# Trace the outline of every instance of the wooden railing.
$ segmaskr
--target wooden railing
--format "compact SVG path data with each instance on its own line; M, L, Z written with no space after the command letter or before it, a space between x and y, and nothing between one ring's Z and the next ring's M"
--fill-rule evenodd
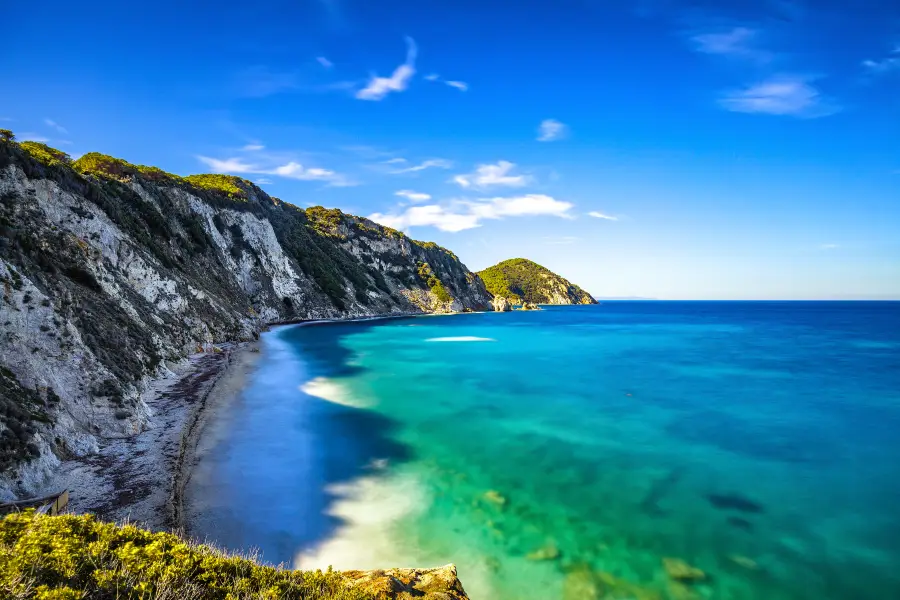
M54 516L62 513L66 510L69 500L69 490L65 490L60 493L48 496L0 504L0 515L16 512L31 508L35 509L39 513Z

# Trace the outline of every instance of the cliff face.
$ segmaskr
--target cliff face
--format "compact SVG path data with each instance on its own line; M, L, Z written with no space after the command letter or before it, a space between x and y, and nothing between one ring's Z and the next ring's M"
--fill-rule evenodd
M271 197L248 181L224 176L179 177L99 155L87 155L72 165L65 155L48 153L38 145L0 140L0 413L0 499L31 492L65 455L83 455L96 450L98 437L130 435L145 428L149 414L143 398L149 379L166 373L166 364L218 341L252 339L266 323L283 320L490 309L491 297L480 280L449 251L363 219L320 208L304 210Z
M597 304L596 300L583 289L544 267L527 259L518 258L504 261L477 273L483 280L489 292L496 297L503 297L515 304L531 303L536 304L570 305L575 304Z

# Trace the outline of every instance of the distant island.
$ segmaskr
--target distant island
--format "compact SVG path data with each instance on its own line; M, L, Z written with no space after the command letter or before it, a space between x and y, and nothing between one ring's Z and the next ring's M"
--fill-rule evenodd
M530 304L551 304L555 305L596 304L596 300L585 290L539 264L524 258L516 258L503 261L493 266L478 272L488 291L496 298L504 298L510 303L519 305Z

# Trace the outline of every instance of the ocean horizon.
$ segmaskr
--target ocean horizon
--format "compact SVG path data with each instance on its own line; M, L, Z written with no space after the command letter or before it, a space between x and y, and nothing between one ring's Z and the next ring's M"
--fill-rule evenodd
M192 535L240 552L256 548L264 561L302 568L365 569L455 563L472 599L691 598L802 600L900 597L900 445L900 301L736 301L604 300L597 306L548 307L540 311L429 316L279 327L262 335L262 355L239 398L220 415L220 432L187 489L187 502L204 506L192 520ZM665 570L666 559L701 569L703 575L690 582L674 581Z

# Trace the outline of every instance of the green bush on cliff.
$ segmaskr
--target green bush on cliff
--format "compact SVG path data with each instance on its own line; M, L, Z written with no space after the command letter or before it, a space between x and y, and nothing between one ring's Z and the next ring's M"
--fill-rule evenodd
M444 303L452 301L452 297L440 280L433 272L428 263L419 263L417 273L421 280L425 282L440 302Z
M196 187L208 190L221 192L233 199L246 201L249 197L244 187L253 184L248 180L235 176L220 174L199 174L187 176L184 179Z
M308 600L374 600L377 596L347 586L346 581L338 572L302 572L263 566L244 558L228 555L206 546L190 544L173 534L148 532L131 525L121 526L97 521L91 515L50 517L29 512L7 515L0 523L0 597L13 599L62 600L96 599L103 600L177 600L287 599Z
M15 141L15 135L11 130L7 129L0 128L0 141L7 142L11 142Z
M71 163L71 159L69 155L44 143L32 141L22 141L18 146L24 150L33 157L45 165L52 166Z
M344 214L338 209L327 209L321 206L314 206L306 209L305 213L312 227L321 235L334 236L339 236L339 228Z
M185 181L182 177L164 171L156 167L132 164L122 159L95 152L91 152L84 155L74 162L72 166L80 173L98 175L122 181L137 175L141 175L148 179L158 182L168 182L175 183Z

